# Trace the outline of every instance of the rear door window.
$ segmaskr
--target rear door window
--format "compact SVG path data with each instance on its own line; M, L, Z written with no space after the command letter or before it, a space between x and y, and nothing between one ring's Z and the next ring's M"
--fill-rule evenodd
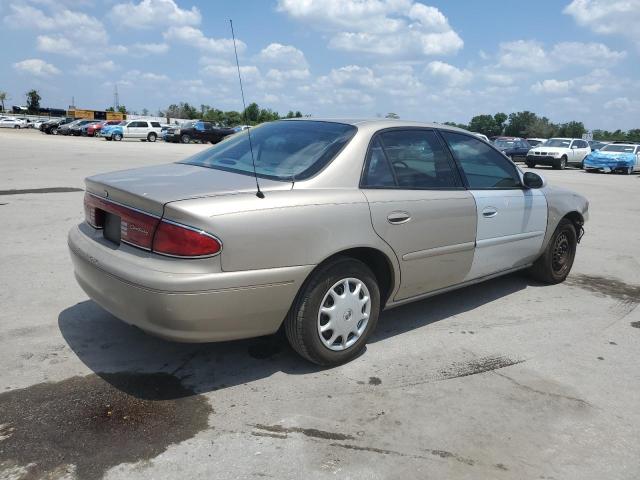
M457 173L437 135L433 130L413 130L393 130L381 133L375 140L370 150L364 182L364 186L377 187L393 187L405 189L424 189L457 188L461 187Z

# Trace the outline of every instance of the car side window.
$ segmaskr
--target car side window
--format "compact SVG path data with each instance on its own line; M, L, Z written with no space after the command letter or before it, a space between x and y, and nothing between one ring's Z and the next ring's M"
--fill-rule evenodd
M364 176L363 185L367 187L396 187L396 182L392 170L380 143L379 138L376 138L371 145L367 161L367 169Z
M390 130L379 135L379 142L386 157L388 165L391 169L397 187L411 189L448 188L456 188L460 186L456 174L447 154L435 132L431 130Z
M521 188L520 178L514 165L490 146L467 135L446 131L441 132L460 165L467 179L470 189L508 189Z
M161 126L159 122L151 122L151 126L155 128L161 128Z

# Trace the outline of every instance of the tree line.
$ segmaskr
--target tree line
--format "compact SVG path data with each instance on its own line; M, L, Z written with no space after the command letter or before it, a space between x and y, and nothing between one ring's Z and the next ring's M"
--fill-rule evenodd
M575 137L580 138L587 130L582 122L576 121L571 121L564 123L555 123L545 116L541 117L530 111L522 111L508 114L502 113L477 115L472 118L468 124L462 124L454 122L445 122L445 124L484 134L488 137L508 136L528 138ZM619 140L640 141L640 129L631 129L627 131L618 130L612 131L598 129L593 131L593 139L612 141Z
M249 104L243 111L225 111L203 104L198 108L185 102L169 105L167 109L158 111L158 116L170 118L195 119L199 119L227 126L233 126L241 124L255 125L261 123L276 120L283 118L299 118L304 117L300 111L290 111L284 116L268 108L261 108L256 102Z

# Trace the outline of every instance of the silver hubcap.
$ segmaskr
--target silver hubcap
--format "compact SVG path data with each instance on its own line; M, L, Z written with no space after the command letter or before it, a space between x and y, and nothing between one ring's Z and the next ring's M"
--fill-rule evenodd
M365 330L370 316L371 308L370 294L364 282L355 278L345 278L335 283L324 296L318 315L318 332L321 340L326 347L334 351L344 350L355 344Z

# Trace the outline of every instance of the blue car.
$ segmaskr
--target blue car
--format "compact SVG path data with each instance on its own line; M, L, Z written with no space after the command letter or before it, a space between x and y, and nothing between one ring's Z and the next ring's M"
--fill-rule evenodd
M104 137L105 139L109 141L113 139L120 140L123 136L123 126L127 124L127 121L123 121L115 125L105 125L100 132L100 136Z
M599 150L591 152L584 160L584 169L587 171L601 171L607 173L616 171L631 175L635 171L640 170L640 143L632 142L614 142L604 146Z

